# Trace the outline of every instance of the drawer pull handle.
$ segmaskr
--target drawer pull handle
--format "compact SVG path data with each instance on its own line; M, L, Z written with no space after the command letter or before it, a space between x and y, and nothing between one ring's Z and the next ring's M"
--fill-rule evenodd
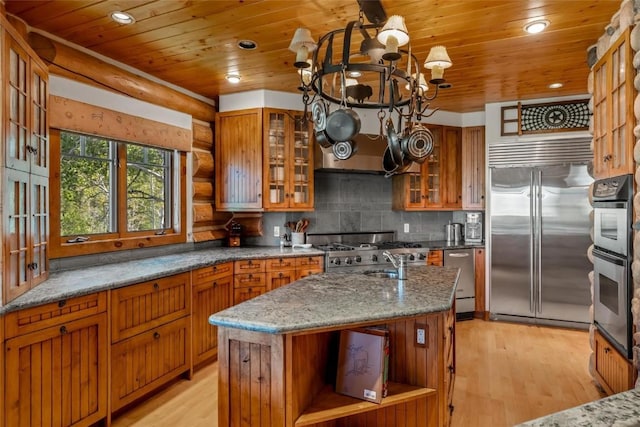
M67 301L66 300L62 300L58 302L58 307L61 308L65 306Z
M153 338L155 339L159 339L160 337L160 333L158 332L154 332Z
M157 290L159 289L159 285L158 283L154 283L153 288L155 289L153 290Z
M66 326L61 326L60 329L60 334L62 335L66 335L68 332Z

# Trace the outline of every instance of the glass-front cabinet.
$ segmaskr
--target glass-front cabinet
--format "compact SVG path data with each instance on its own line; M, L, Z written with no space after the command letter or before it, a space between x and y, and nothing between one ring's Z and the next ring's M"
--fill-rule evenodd
M633 67L633 56L630 45L630 32L628 28L620 37L598 61L593 67L594 87L593 99L594 141L594 170L596 178L602 178L633 173L635 168L633 160L633 147L635 140L633 133L633 127L634 119L632 106L635 95L634 85L635 71Z
M264 211L285 211L294 210L299 211L312 210L314 206L313 175L313 151L310 122L303 122L301 112L275 109L265 109L263 114L264 144L264 202Z

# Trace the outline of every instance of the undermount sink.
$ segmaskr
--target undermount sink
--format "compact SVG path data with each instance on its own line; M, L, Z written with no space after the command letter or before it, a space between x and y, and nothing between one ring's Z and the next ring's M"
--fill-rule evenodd
M369 272L365 273L365 275L378 278L397 279L398 279L398 273L395 271L371 271L373 272Z

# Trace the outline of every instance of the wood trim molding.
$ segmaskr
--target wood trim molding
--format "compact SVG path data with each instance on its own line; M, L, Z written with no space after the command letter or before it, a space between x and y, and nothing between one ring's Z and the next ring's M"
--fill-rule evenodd
M146 145L177 150L186 152L191 150L192 140L192 130L174 126L104 108L58 96L50 95L50 128L61 129L108 137L121 141L141 143Z
M48 65L51 72L57 67L71 74L82 77L84 81L90 82L94 85L130 96L134 98L189 114L198 119L208 122L215 121L215 107L164 85L155 82L122 69L83 52L52 40L38 33L30 32L28 36L28 43L41 59Z

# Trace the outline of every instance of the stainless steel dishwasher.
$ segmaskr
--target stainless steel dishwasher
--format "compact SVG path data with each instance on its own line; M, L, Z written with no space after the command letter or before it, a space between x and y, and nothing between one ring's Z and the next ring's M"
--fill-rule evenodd
M444 265L447 266L460 268L460 272L456 294L456 315L458 319L472 318L475 307L475 272L474 253L473 249L452 249L448 250L444 250Z

